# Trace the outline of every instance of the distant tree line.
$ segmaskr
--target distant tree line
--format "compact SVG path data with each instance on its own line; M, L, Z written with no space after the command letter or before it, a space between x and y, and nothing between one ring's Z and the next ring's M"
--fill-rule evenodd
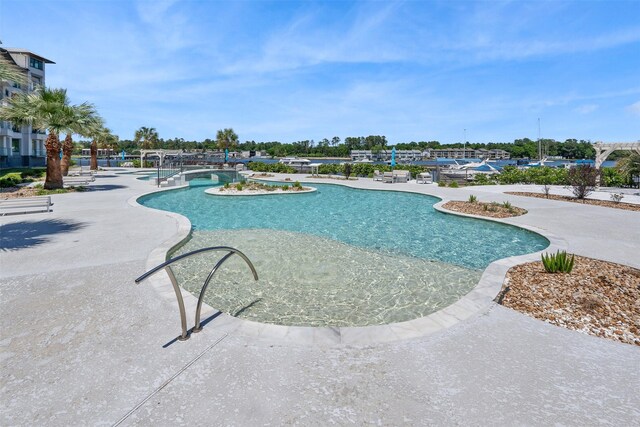
M312 157L349 157L351 150L371 150L375 153L390 149L394 146L398 149L415 149L420 150L446 148L462 148L464 143L443 144L438 141L415 141L391 144L384 135L375 135L341 138L337 136L320 140L303 140L286 143L278 141L257 142L252 140L240 143L233 129L219 130L215 139L206 139L202 141L188 140L181 138L160 139L154 128L142 127L135 134L133 139L122 139L118 141L118 150L124 150L129 153L135 153L144 148L199 150L208 150L225 149L243 151L262 151L273 157L297 156ZM570 159L595 159L595 152L590 141L572 139L568 139L563 142L552 139L541 139L542 151L545 156L560 156ZM501 149L509 152L512 158L538 158L538 141L527 138L523 138L508 142L467 143L466 147L472 149ZM611 160L628 156L627 152L615 152L608 158ZM88 145L89 141L81 141L77 147L77 152Z

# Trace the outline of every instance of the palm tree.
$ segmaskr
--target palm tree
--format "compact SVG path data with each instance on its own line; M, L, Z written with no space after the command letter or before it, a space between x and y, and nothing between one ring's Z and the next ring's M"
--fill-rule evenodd
M68 131L65 139L62 145L63 156L61 160L61 170L63 176L67 176L74 145L73 147L72 132L84 136L90 136L95 129L102 126L103 122L92 104L84 103L72 107L73 115L70 120L69 127L70 131Z
M0 54L0 80L11 81L21 84L26 84L27 82L26 72L18 67L11 61Z
M90 147L91 158L90 165L90 170L98 170L97 156L98 144L103 145L105 140L106 141L111 137L111 130L101 125L92 128L90 133L92 138L92 141Z
M99 148L106 149L107 151L107 167L111 167L111 159L110 150L114 150L117 148L117 144L120 138L116 135L113 135L110 129L104 127L104 131L101 137L98 141L99 145Z
M634 184L634 176L640 176L640 154L636 153L632 153L630 156L623 158L619 160L616 166L619 172L629 177L629 181L632 187Z
M158 142L158 133L155 128L142 127L136 131L134 135L134 141L136 144L140 144L142 149L148 149L152 148L156 146Z
M232 128L228 128L217 131L216 140L217 144L220 149L231 149L235 147L238 143L238 135L234 132Z
M47 155L47 167L44 188L49 189L58 189L63 187L59 153L61 148L59 133L72 131L70 125L74 113L68 99L65 89L58 89L41 88L31 93L20 93L10 99L7 105L0 108L0 119L10 121L18 126L30 125L35 129L46 129L48 134L45 144Z

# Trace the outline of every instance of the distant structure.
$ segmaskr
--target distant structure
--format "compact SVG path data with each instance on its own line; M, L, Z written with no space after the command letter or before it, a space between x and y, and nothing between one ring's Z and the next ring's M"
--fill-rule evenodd
M407 162L427 160L434 160L438 158L460 159L479 158L494 160L506 160L510 159L510 153L504 150L498 149L486 150L488 149L442 148L441 149L413 150L396 150L396 159L400 162ZM371 150L352 150L350 154L353 161L389 161L391 158L391 150L381 150L375 153Z
M596 169L600 170L601 166L609 155L615 151L634 151L640 155L640 142L632 143L604 143L601 141L597 142L592 144L596 152L595 161L595 165ZM600 173L598 173L597 180L597 186L600 187Z
M44 166L46 162L46 152L44 148L44 143L46 136L44 131L35 130L30 126L16 126L9 122L0 121L0 166L4 167L39 166ZM0 48L0 56L24 71L27 83L26 85L11 81L0 81L0 102L3 106L14 94L22 92L31 92L39 86L45 86L45 64L55 64L52 61L25 49L9 48Z

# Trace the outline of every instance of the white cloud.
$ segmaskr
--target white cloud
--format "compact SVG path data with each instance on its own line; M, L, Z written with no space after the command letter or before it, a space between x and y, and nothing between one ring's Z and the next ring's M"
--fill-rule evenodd
M640 101L638 101L628 106L627 109L632 114L640 117Z
M574 110L580 114L588 114L593 112L598 109L598 105L596 104L585 104L578 107Z

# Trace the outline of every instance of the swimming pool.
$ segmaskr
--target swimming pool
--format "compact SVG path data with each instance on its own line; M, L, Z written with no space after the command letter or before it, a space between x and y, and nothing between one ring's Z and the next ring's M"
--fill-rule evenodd
M177 251L183 253L203 246L228 245L243 251L253 262L260 276L259 282L252 282L246 266L238 259L233 258L220 270L205 299L209 305L237 316L265 322L290 325L331 326L358 326L403 321L427 315L451 304L473 288L487 265L497 259L538 251L549 245L545 238L529 231L499 223L443 214L432 207L440 199L418 194L390 191L357 190L338 185L314 184L318 192L291 196L241 197L221 198L205 194L204 190L213 186L209 180L194 180L189 188L147 195L138 200L142 205L179 213L189 218L193 227L192 239ZM192 292L197 291L214 261L210 258L194 257L176 266L176 277Z

